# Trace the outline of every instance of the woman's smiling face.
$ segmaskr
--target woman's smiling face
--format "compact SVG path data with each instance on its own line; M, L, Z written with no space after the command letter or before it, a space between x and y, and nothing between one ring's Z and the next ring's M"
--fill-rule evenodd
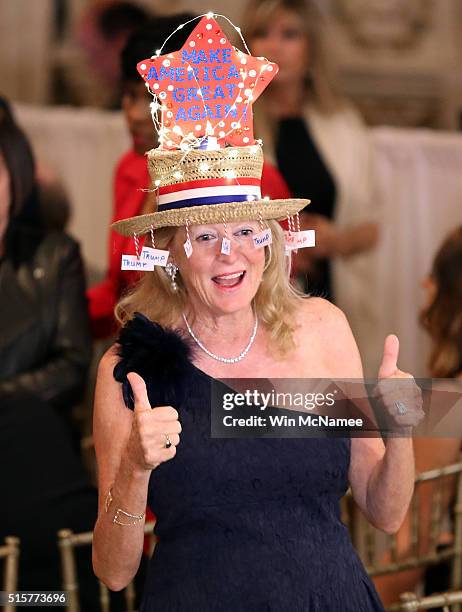
M260 224L255 221L210 225L194 225L189 228L189 234L193 250L190 259L186 257L183 245L186 240L186 230L182 227L177 233L174 240L174 259L179 267L179 272L186 288L194 310L205 310L214 315L235 313L248 308L256 294L261 281L265 264L265 250L254 246L253 237L261 231ZM222 240L227 236L231 243L231 250L229 255L221 253Z

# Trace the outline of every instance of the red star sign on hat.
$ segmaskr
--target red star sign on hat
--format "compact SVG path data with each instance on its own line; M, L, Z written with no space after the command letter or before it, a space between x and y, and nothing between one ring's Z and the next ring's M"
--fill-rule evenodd
M279 70L277 65L265 59L246 54L233 47L213 17L207 15L202 18L180 50L166 55L149 58L138 63L137 68L159 105L161 113L159 139L162 148L177 149L184 143L187 147L197 145L204 137L215 138L220 147L227 145L242 146L254 144L252 105Z

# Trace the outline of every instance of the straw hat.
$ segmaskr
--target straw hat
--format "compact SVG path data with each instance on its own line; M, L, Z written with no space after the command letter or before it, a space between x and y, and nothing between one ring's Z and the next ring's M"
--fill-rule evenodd
M158 205L157 212L142 215L115 222L112 226L116 231L125 236L142 235L150 231L151 227L156 228L168 226L183 226L187 224L213 224L227 222L250 220L273 219L281 220L295 214L309 204L309 199L287 199L273 200L260 198L260 185L263 162L263 153L260 145L242 147L231 147L215 150L192 150L187 153L154 149L148 152L148 167L152 182L156 186Z
M232 46L212 16L208 14L201 19L180 50L163 56L159 54L140 62L137 67L154 99L152 107L154 124L159 124L159 147L147 152L148 168L157 202L156 212L117 221L111 226L119 233L126 236L141 235L159 227L219 223L249 220L283 219L294 215L308 205L310 201L305 199L270 200L261 196L261 181L263 158L261 143L253 138L252 104L278 71L278 67L264 58L257 58L244 53ZM160 123L156 118L160 111Z

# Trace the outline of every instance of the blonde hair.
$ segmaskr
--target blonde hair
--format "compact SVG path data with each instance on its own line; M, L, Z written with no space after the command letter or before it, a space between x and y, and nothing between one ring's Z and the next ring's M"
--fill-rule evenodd
M308 42L307 73L305 83L306 94L312 103L317 106L320 111L325 113L334 112L344 101L336 82L334 71L326 44L326 40L324 19L315 3L309 0L250 0L246 8L242 22L245 24L243 31L247 43L252 47L252 40L260 30L268 27L277 12L286 11L294 13L299 17L305 32Z
M267 224L272 233L272 245L265 248L265 266L260 284L254 299L254 309L260 321L270 333L271 342L281 358L294 346L293 334L295 330L296 312L305 296L290 285L290 259L284 255L284 234L278 222L270 220ZM124 295L115 307L115 317L122 326L134 317L135 312L141 312L164 327L172 327L176 326L187 306L188 294L179 274L176 279L178 290L173 293L170 280L162 267L156 266L154 271L145 273L141 279L128 293ZM168 227L156 229L156 248L168 250L179 228Z

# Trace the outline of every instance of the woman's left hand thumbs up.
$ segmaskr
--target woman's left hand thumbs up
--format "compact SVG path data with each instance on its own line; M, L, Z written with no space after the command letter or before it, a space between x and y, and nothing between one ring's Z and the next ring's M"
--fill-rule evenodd
M388 415L395 430L409 433L409 429L419 424L425 416L422 406L422 393L411 374L401 371L397 365L399 353L399 341L396 335L388 335L385 341L382 361L378 375L379 380L374 394Z

